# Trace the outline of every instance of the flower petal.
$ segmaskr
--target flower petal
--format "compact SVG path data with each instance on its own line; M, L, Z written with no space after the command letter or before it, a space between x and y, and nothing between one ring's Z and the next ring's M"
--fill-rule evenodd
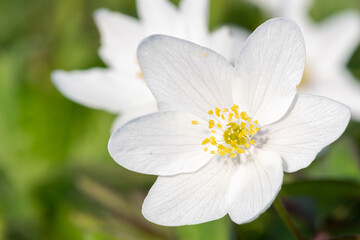
M112 12L106 9L100 9L94 12L94 18L100 32L101 40L101 46L99 50L99 53L104 62L109 66L129 72L134 73L139 70L137 65L136 54L137 46L145 36L145 32L138 20L129 16L119 13Z
M231 25L223 26L211 33L211 49L212 49L219 53L226 58L233 64L234 64L245 42L249 35L249 33L247 30Z
M144 82L138 79L130 77L118 72L97 68L83 71L73 71L69 72L57 70L52 73L52 80L59 91L68 98L76 102L91 108L101 109L116 113L126 110L140 107L154 101L153 96L144 83Z
M296 92L296 86L301 80L305 64L305 47L301 32L298 26L293 21L281 18L277 18L268 21L263 24L250 36L242 50L236 63L237 78L234 82L234 90L233 92L234 102L240 106L240 109L247 111L249 115L259 120L260 124L265 125L273 122L281 118L289 108L292 102Z
M306 167L313 161L320 150L337 139L344 131L350 119L350 112L348 108L342 104L327 98L313 95L302 94L296 96L293 106L285 116L277 122L262 128L261 130L264 134L266 141L262 147L263 149L276 152L280 154L283 160L284 168L285 172L293 172Z
M166 0L136 0L138 13L140 20L145 27L146 33L145 31L146 36L152 34L165 34L178 36L181 35L181 19L178 11L175 5L173 5L170 1Z
M291 0L286 0L288 1L281 0L248 0L248 2L254 3L256 4L263 9L273 14L274 15L278 15L281 9L282 5L287 3L287 2Z
M208 22L209 0L182 0L180 3L180 9L182 17L183 27L185 34L184 39L203 45L208 46Z
M247 156L245 161L240 163L232 178L227 197L227 202L229 214L233 221L239 224L249 222L256 218L268 208L275 198L281 187L283 179L283 173L281 157L275 153L260 150L256 149L254 152Z
M330 82L323 85L318 84L317 86L314 86L310 89L307 91L320 96L325 96L342 103L349 107L351 110L351 118L360 121L360 105L358 104L360 101L360 84L354 78L349 71L345 70L345 71L335 75L336 76L330 76L328 80Z
M310 9L313 2L313 0L281 0L279 6L279 10L277 15L280 16L290 18L294 20L301 28L303 32L307 31L309 27L310 28L313 23L313 22L309 15L309 9ZM308 40L306 35L305 37L306 41Z
M153 113L157 111L156 102L154 99L153 101L149 101L149 103L137 108L125 111L120 114L121 115L117 117L113 123L111 128L111 132L114 132L126 123L132 120L141 116L144 116L148 114Z
M232 106L231 91L231 84L234 74L234 69L226 59L211 50L180 39L159 35L155 35L147 38L141 43L138 49L138 60L145 80L155 97L157 101L159 111L178 110L185 110L203 118L208 121L208 110L215 107L226 108Z
M214 220L223 217L227 212L225 199L228 185L232 175L233 165L225 159L220 157L213 157L208 164L199 170L193 173L181 174L169 177L159 177L151 189L143 204L143 215L149 220L158 224L169 226L174 226L196 224Z
M332 67L333 66L343 66L345 69L347 63L354 52L356 48L360 42L360 14L356 12L349 11L336 15L326 20L318 26L317 30L320 37L318 44L318 56L322 58L317 61L325 62L324 65L328 67L330 63Z
M196 171L210 160L211 154L204 152L202 142L207 137L209 137L210 133L207 128L207 123L189 113L182 111L176 112L169 112L155 113L139 118L128 123L114 133L109 140L109 150L110 154L115 160L119 164L128 169L142 173L160 175L171 175L180 173ZM192 120L198 121L199 125L193 125Z

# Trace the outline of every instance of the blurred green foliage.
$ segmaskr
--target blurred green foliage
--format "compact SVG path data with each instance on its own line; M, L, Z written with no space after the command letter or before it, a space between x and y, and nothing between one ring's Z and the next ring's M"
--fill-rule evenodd
M50 80L50 72L55 69L84 69L104 65L98 57L99 35L92 19L93 11L102 7L136 16L135 0L108 0L104 1L88 0L0 0L0 239L14 239L19 240L42 239L56 240L71 239L97 240L130 239L293 239L290 234L272 208L251 223L238 226L232 223L227 217L220 220L195 226L169 228L157 226L145 220L141 214L141 203L156 177L130 172L117 165L106 152L110 126L114 116L107 113L86 108L69 101L57 92ZM285 176L285 182L281 194L287 207L301 229L308 236L327 236L360 233L360 185L359 164L360 124L352 122L344 137L321 153L318 158L310 167L295 174ZM211 0L210 30L224 23L235 23L252 31L270 16L254 5L238 0ZM351 9L360 11L360 2L356 0L317 0L310 13L317 22L340 10ZM349 67L360 80L360 47L349 61Z

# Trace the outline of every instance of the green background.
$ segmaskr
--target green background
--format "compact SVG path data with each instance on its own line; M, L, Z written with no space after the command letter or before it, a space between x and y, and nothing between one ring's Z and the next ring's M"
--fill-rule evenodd
M98 56L99 35L92 18L93 11L102 7L136 16L135 0L27 0L0 0L0 239L47 239L51 240L80 239L88 240L139 239L292 239L291 234L272 207L250 224L238 225L232 223L228 217L202 225L170 228L155 225L142 218L141 203L156 177L143 175L125 170L113 161L107 151L107 143L111 124L115 116L105 112L86 108L68 100L57 91L50 80L50 72L55 69L75 70L101 66L105 67ZM332 236L360 233L360 180L359 165L360 123L351 122L345 134L336 142L322 152L310 167L293 174L285 174L284 184L280 195L294 220L308 238L316 236L321 239ZM270 16L254 5L237 0L211 0L210 19L210 30L224 23L235 23L252 31ZM354 9L360 12L360 0L316 0L309 13L316 22L342 10ZM360 48L357 48L347 65L360 80Z

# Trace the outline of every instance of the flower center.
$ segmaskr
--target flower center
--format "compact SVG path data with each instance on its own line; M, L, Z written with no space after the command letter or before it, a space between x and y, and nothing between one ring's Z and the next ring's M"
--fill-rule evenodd
M251 147L251 145L255 144L254 136L259 131L258 122L257 120L253 121L246 112L239 113L239 106L235 105L229 109L222 109L216 108L208 112L210 118L208 123L208 127L214 135L204 139L201 145L205 145L204 152L210 151L210 154L215 154L216 152L222 156L229 154L231 158L236 158L236 156L241 154ZM198 121L192 121L192 124L197 125Z

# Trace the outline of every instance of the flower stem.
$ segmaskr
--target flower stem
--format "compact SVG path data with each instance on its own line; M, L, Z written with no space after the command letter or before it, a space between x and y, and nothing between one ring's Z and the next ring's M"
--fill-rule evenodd
M280 199L281 198L277 197L274 202L274 206L279 215L285 224L297 240L305 240L305 238L303 235L296 226Z

